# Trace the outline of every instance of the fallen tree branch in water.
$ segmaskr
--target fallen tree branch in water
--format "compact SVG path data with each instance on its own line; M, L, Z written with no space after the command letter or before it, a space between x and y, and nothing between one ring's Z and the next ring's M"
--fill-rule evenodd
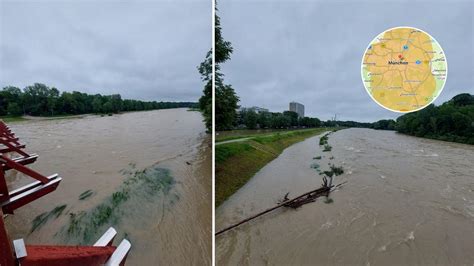
M323 196L327 196L330 192L339 187L347 182L347 181L334 186L331 184L332 178L329 184L325 179L323 185L319 188L303 194L299 196L292 199L288 199L288 192L285 196L284 200L280 203L273 207L252 216L241 221L237 223L227 227L215 233L216 237L217 236L223 233L239 226L240 225L250 221L265 214L274 210L282 207L286 207L297 208L305 204L315 201L317 197Z

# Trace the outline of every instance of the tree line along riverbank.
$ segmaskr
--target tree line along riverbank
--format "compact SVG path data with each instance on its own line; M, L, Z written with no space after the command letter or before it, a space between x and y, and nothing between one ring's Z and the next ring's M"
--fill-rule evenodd
M257 113L251 110L245 110L238 113L235 128L245 128L250 133L253 129L268 130L278 130L292 128L325 127L356 127L377 129L384 130L395 130L400 133L421 137L470 144L474 144L474 95L467 93L462 93L454 97L450 100L438 106L432 104L419 111L402 115L395 120L391 119L384 119L373 123L352 121L338 121L332 120L322 121L317 118L302 117L298 117L296 113L290 111L286 111L282 113L266 112L261 112ZM221 131L219 135L227 135L225 131ZM216 136L219 141L220 136Z
M474 96L468 93L464 93L455 96L450 100L438 106L432 104L425 108L419 111L403 115L394 120L381 120L374 123L372 128L377 129L395 130L400 133L426 138L470 144L474 144Z
M49 87L43 84L35 83L34 85L25 87L23 90L13 86L4 87L0 92L0 117L4 117L6 122L16 121L21 120L20 116L24 115L37 116L57 116L87 114L93 113L100 114L115 113L131 111L139 111L174 108L197 108L199 104L192 102L168 102L146 101L123 99L120 94L105 95L97 94L89 94L76 91L71 92L61 91L53 87Z

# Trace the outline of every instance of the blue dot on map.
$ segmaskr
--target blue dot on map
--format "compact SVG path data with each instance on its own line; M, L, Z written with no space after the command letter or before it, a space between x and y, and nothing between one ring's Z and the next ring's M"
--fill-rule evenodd
M417 59L416 64L421 64L421 62L422 61L418 60Z
M405 45L403 47L404 50L407 50L409 48L407 47L409 46Z

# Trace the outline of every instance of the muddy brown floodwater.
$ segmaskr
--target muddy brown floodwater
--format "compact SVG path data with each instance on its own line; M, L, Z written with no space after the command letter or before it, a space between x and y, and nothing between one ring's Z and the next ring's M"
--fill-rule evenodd
M322 152L319 146L319 137L314 137L289 147L281 155L258 172L249 182L216 210L216 230L221 229L228 225L274 205L286 192L290 192L290 198L321 186L321 177L316 170L309 167L314 163L319 164L322 170L328 170L328 163L344 167L345 173L334 178L334 184L348 181L344 186L331 194L332 203L326 203L321 199L297 209L284 209L276 211L217 237L216 242L217 265L469 265L474 264L474 146L444 142L407 136L388 131L378 131L366 129L345 129L329 135L329 143L332 147L332 152ZM312 157L324 156L319 160Z
M211 156L210 139L206 132L201 114L183 109L171 109L144 112L126 113L109 117L89 116L78 119L55 120L14 123L10 125L21 141L27 144L27 151L39 154L39 159L31 167L46 175L59 173L63 180L56 191L16 211L15 215L6 217L7 228L12 239L23 238L30 244L92 244L111 225L118 230L117 242L126 236L133 245L126 265L211 265L211 199ZM40 215L66 203L65 209L57 215L51 215L32 232L32 221ZM8 185L13 188L32 181L20 174L9 174ZM80 195L92 194L81 201ZM118 196L117 191L124 192Z

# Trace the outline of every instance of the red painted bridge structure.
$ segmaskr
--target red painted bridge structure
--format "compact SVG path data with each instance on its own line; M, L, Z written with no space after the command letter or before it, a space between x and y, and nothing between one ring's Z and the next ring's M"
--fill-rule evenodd
M20 143L14 132L0 119L0 235L0 266L12 266L16 265L33 266L66 266L124 265L131 246L130 242L125 239L117 246L113 246L113 241L117 233L114 228L109 228L97 242L90 246L31 245L25 245L23 238L11 241L4 223L5 216L14 214L15 210L27 204L56 190L62 179L58 174L46 176L28 167L38 159L38 155L27 153L24 144ZM15 170L34 179L36 181L11 191L8 187L5 176L6 172Z

